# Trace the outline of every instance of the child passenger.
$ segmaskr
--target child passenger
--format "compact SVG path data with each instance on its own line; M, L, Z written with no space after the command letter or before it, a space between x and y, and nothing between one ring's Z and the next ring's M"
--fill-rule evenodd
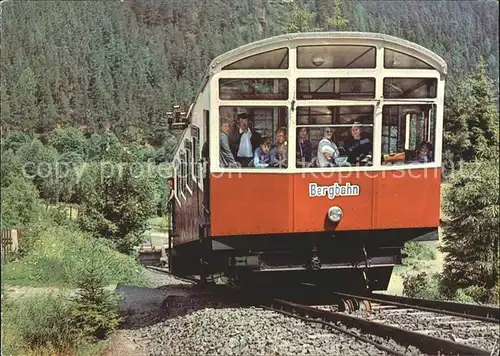
M271 139L268 137L262 137L261 141L260 146L256 148L254 155L254 157L250 165L259 168L268 167L271 159L271 155L270 151L271 147Z

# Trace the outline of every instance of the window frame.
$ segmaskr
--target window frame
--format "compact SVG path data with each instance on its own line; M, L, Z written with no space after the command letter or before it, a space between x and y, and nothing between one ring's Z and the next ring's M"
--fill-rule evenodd
M372 44L314 44L309 45L305 44L296 46L296 53L295 68L299 70L351 70L356 69L360 70L367 69L376 69L378 64L378 56L379 54L376 45ZM303 67L299 66L300 48L304 48L307 47L357 47L370 48L365 51L359 56L355 57L355 59L348 64L348 65L363 57L365 55L370 51L373 50L374 53L373 66L365 67L351 67L347 66L341 67L323 67L322 65L315 67L314 64L309 67Z
M438 138L437 131L437 106L433 103L413 103L408 102L404 103L387 103L382 106L381 128L382 137L381 135L380 158L380 167L386 167L391 165L385 165L382 161L384 154L390 154L405 153L405 159L403 164L396 165L396 167L405 167L417 168L425 165L436 164L436 143ZM431 136L424 139L433 145L433 160L430 162L416 164L406 160L406 151L418 151L421 142L415 141L415 147L413 148L405 146L411 144L411 132L408 128L410 118L404 118L410 113L407 113L403 116L398 116L396 125L384 125L384 110L392 108L410 108L414 106L416 107L423 106L429 106L420 113L428 113L428 121L426 126L424 122L424 136ZM383 137L391 137L390 127L395 126L397 131L396 140L396 152L390 152L390 141L387 143L388 151L384 153L383 148ZM387 136L383 135L383 127L389 127L389 135ZM402 123L399 122L405 120L407 121ZM403 128L404 132L399 128L399 127ZM403 148L399 148L401 144Z
M186 160L185 183L187 189L192 196L193 194L193 187L194 183L192 175L193 171L192 162L193 164L193 145L192 141L185 137L184 142L184 147Z
M185 200L187 199L187 195L186 190L187 186L186 185L186 163L185 161L186 153L184 149L181 149L179 153L180 168L181 176L180 178L181 182L181 186L180 190Z
M391 100L417 100L436 99L437 97L439 81L436 77L416 77L418 78L410 77L382 77L382 95L384 99ZM420 80L421 83L427 80L434 80L435 89L434 90L434 96L416 97L392 97L388 95L386 97L385 90L386 80L392 80L395 79L401 79ZM410 93L414 91L424 85L426 84L424 83L413 89Z
M383 43L376 44L355 42L361 46L368 47L375 47L376 64L374 68L367 69L357 68L338 68L318 70L314 68L297 68L297 53L296 49L301 43L289 46L288 56L289 60L289 69L251 70L219 70L212 75L209 85L211 94L209 101L211 117L216 119L211 121L210 128L211 133L210 148L210 170L212 174L243 173L307 173L324 172L326 168L297 168L295 159L297 130L301 125L297 125L297 106L374 106L373 135L373 147L372 166L334 167L340 171L363 171L400 170L401 166L391 168L380 164L382 145L382 106L387 105L410 105L433 104L437 107L435 122L435 133L434 162L428 164L414 165L404 165L403 169L410 169L427 167L439 168L441 164L442 127L444 100L445 74L433 67L426 69L384 68L385 49L394 50L397 46L387 46ZM288 165L287 169L273 168L246 168L238 169L219 167L219 106L246 107L263 107L267 106L282 107L287 107L289 120L287 128L288 132ZM375 78L375 98L367 99L342 99L314 100L296 99L297 78ZM239 78L243 79L258 78L284 78L289 80L289 100L219 100L218 83L218 78ZM390 77L437 78L436 98L404 98L400 99L383 97L383 79ZM401 48L397 51L425 62L425 55L414 55L416 50ZM343 39L338 45L356 45L352 43L345 43ZM304 42L303 47L312 45Z
M193 175L194 181L200 184L201 180L200 167L201 157L200 134L200 129L196 125L192 125L191 130L191 134L193 141L193 166L194 164Z
M372 150L373 152L375 149L375 129L376 107L372 103L369 105L363 101L356 105L342 105L340 102L336 105L327 105L327 107L339 110L338 116L340 116L340 107L359 107L372 108L371 113L371 123L362 123L355 125L361 127L371 127L372 129L371 137L372 145ZM355 123L334 123L326 124L328 123L316 124L298 124L298 119L295 120L295 131L297 135L299 129L304 127L309 129L313 128L317 129L326 128L348 128L348 131ZM296 160L295 165L295 169L299 169L301 171L309 169L334 170L335 171L347 169L355 167L369 167L367 166L345 166L323 167L300 167ZM300 108L313 108L326 107L317 105L311 106L303 105L301 101L296 108L296 112L297 114ZM311 162L313 162L318 153L316 149L312 151L316 153L316 155L313 154ZM374 156L372 152L372 157L371 162L373 166L373 162ZM332 111L331 115L333 120L335 115ZM338 146L339 140L333 142ZM317 143L321 141L321 137ZM366 116L370 115L367 112Z
M235 78L219 78L218 81L219 88L218 95L220 100L229 101L240 101L244 100L255 101L278 100L288 101L289 95L289 78L252 78L254 77L248 78L241 78L237 77ZM283 95L286 93L286 97L279 97L283 93L263 93L264 97L259 98L253 97L255 98L243 98L241 97L233 99L234 98L225 98L221 96L222 80L238 80L242 81L249 80L247 81L256 80L254 81L261 80L269 80L284 81L286 88ZM278 83L278 91L279 89L280 83ZM272 97L274 94L275 98ZM264 96L268 96L267 98Z
M174 185L175 197L178 203L181 204L180 200L182 188L181 169L181 167L180 158L175 158L173 163L174 167L175 176Z
M345 76L341 77L327 77L323 78L315 77L296 77L296 94L297 100L358 100L362 101L367 100L372 100L376 98L377 81L374 76L370 77L352 77ZM348 80L350 79L369 80L373 82L373 96L367 97L358 97L342 98L342 92L340 91L341 81L346 79ZM317 99L309 98L301 98L302 95L307 95L299 91L299 80L309 80L309 87L311 80L323 80L324 82L320 87L320 88L328 82L328 81L333 80L334 92L327 92L328 94L332 94L331 98L315 98ZM337 93L335 90L336 82L334 82L338 80L339 91ZM339 97L333 97L334 95L339 95Z
M250 105L247 104L243 105L233 105L231 101L224 101L225 105L220 105L217 109L217 119L215 121L217 136L213 138L217 140L216 152L217 156L215 160L212 155L211 163L212 162L216 161L215 166L217 171L224 172L260 172L260 171L272 173L280 172L288 170L290 165L289 161L290 153L290 122L291 124L290 115L290 109L287 104L282 102L274 105L264 105L257 101L256 104ZM287 149L288 159L286 168L274 167L259 168L257 167L240 167L236 168L228 167L220 167L219 157L220 151L220 118L221 120L220 109L224 107L231 109L259 109L278 110L278 116L280 108L285 110L284 119L287 123L286 127L287 131ZM276 132L281 127L279 124L279 117L278 119L278 125L274 126L274 119L273 121L271 131L271 135L266 135L271 138L274 145ZM260 132L261 136L265 136Z

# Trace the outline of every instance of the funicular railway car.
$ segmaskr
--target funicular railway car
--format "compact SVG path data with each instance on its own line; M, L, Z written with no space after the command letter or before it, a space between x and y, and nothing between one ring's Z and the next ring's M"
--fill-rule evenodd
M189 113L174 157L176 201L170 267L174 273L182 275L199 274L203 276L223 274L233 279L253 278L274 281L309 281L350 289L386 290L394 266L401 263L401 251L405 242L415 239L436 240L440 217L440 190L443 105L446 64L438 55L416 44L391 36L373 33L332 32L289 34L254 42L221 55L211 63L207 77Z

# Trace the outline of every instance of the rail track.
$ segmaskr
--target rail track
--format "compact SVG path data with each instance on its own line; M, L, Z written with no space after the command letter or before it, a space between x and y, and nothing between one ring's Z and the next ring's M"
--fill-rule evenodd
M351 337L374 346L380 350L392 355L403 355L414 354L416 350L428 355L498 355L490 350L498 347L495 341L498 337L499 309L493 307L395 296L379 294L359 295L336 292L326 293L339 302L339 306L312 306L301 304L303 300L290 301L286 292L276 299L276 293L270 292L256 293L248 288L210 284L205 287L231 299L237 299L248 305L259 305L265 309L274 311L309 322L318 323L344 333ZM201 286L199 278L193 277L179 277L171 273L165 268L149 266L147 268L166 274L183 281ZM342 311L353 312L351 315ZM415 348L412 353L411 346ZM314 289L305 288L310 291Z
M381 294L373 294L370 296L357 295L335 292L335 294L343 298L353 298L359 300L366 300L380 304L391 305L404 308L410 308L464 318L486 322L496 323L500 323L500 309L495 307L480 305L444 301L405 297Z
M187 276L181 277L174 274L169 271L168 268L155 266L151 265L148 265L144 267L148 269L168 275L176 279L189 283L195 284L199 284L200 283L200 279L196 277L192 276Z
M264 308L302 319L309 322L319 323L343 332L360 340L372 344L381 350L393 355L406 355L405 350L398 349L393 346L388 345L387 339L392 339L400 345L409 346L414 346L423 353L430 355L466 355L491 356L491 351L436 337L423 333L401 328L397 326L388 324L362 317L355 316L340 312L332 311L291 302L285 300L275 299L268 305L263 305ZM352 328L360 330L363 335L348 329ZM371 336L376 336L380 338L375 339Z

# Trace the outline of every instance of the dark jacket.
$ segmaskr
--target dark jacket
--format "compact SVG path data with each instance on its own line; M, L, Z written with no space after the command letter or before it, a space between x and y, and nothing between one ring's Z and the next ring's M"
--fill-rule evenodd
M252 152L256 152L254 151L260 146L261 140L261 136L257 131L251 130L251 134L252 134L250 141L252 146ZM231 147L234 157L237 157L237 155L240 143L241 137L243 133L238 131L238 134L236 142L233 142L235 143L231 145Z
M372 149L373 144L371 139L367 136L361 135L360 139L356 140L351 137L345 143L344 147L347 152L348 158L348 163L355 164L359 162L363 159L368 155L372 153Z
M307 163L311 162L312 158L312 144L309 140L305 140L301 143L298 139L296 145L296 155L297 165L304 163L302 162Z

